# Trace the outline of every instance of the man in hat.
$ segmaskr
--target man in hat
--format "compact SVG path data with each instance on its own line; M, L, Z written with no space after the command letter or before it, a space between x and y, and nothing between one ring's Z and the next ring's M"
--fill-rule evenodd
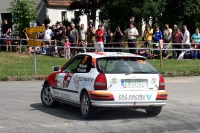
M158 26L155 26L155 32L153 36L154 38L154 43L159 43L159 39L160 41L163 37L162 32L160 31ZM153 44L153 48L156 48L156 44Z

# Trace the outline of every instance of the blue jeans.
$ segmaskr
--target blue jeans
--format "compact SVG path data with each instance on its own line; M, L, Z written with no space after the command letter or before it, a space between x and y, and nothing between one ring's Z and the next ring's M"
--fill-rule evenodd
M198 59L196 58L200 58L200 53L194 53L193 58Z

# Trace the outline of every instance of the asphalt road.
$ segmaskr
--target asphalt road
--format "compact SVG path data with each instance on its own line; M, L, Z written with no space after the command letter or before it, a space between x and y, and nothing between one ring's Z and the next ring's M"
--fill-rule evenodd
M194 132L199 133L200 131L200 77L176 77L172 78L165 78L166 82L166 87L169 94L167 105L163 109L160 115L156 117L151 117L147 116L144 110L116 109L110 110L106 110L99 112L95 118L90 120L86 120L82 119L78 108L69 105L63 104L59 105L57 108L51 109L46 108L41 104L40 97L40 93L42 82L40 81L16 82L0 82L0 133L16 133L59 133L65 132L80 133L113 132L133 132L135 133L140 132L145 133L149 132L156 133L160 133L164 132L166 133L173 132L183 133Z

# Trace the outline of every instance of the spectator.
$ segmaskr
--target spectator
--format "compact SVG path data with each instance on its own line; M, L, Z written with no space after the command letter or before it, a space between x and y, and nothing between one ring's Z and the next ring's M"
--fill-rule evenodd
M49 45L51 45L52 31L49 27L48 23L45 28L45 30L43 34L44 34L45 46L44 45L45 54L50 55L50 50L49 50L51 46Z
M167 52L167 46L164 46L164 50L162 50L162 55L163 59L171 59L171 55L170 57L168 50Z
M5 38L9 39L7 40L6 51L7 52L8 52L8 48L10 44L10 51L12 51L11 40L10 41L11 37L11 32L9 32L6 36Z
M88 42L87 47L94 48L92 49L88 49L88 52L94 52L95 51L94 47L95 49L95 35L96 31L92 24L90 24L88 29L87 32L87 44Z
M70 45L68 37L65 42L64 49L65 53L65 57L68 58L70 58Z
M165 24L165 28L163 32L164 39L164 43L171 43L170 42L172 38L172 29L168 27L170 26L167 24ZM169 45L167 44L167 46L169 49ZM165 44L165 45L166 45L166 44Z
M117 51L115 52L119 52L123 51L120 49L122 46L122 40L123 34L121 30L120 31L120 26L117 26L116 31L114 33L114 40L115 44L114 42L113 47L119 48L115 50Z
M176 31L177 27L178 28L176 24L174 24L173 28L173 32L174 31L172 35L172 40L173 38L173 36ZM176 58L175 51L174 49L172 52L172 57L175 58ZM175 45L173 44L172 43L172 48L175 49ZM175 43L174 40L171 42Z
M90 20L89 22L89 26L91 24L93 28L94 26L93 20Z
M195 52L193 56L194 59L197 60L200 58L200 51L199 50ZM197 44L197 49L200 49L200 46L198 45Z
M190 34L188 30L187 31L187 26L185 25L183 26L184 32L183 40L184 46L184 48L187 48L187 44L188 46L190 42Z
M188 50L185 50L184 57L184 59L192 59L194 55L194 53L193 49L189 44L187 47Z
M146 24L146 26L144 32L144 42L145 40L144 47L148 48L146 47L148 46L149 48L149 44L151 44L153 32L153 30L150 25L151 24Z
M104 48L103 50L104 47L103 42L104 38L103 40L104 35L104 31L102 29L102 25L99 25L98 27L98 31L97 29L95 34L96 36L96 42L97 52L104 52Z
M71 28L69 36L69 41L72 47L78 47L78 39L79 41L78 31L75 27L75 24L71 24ZM77 48L71 48L72 52L72 54L73 56L77 54Z
M159 59L160 57L160 51L158 47L159 47L159 46L158 42L156 45L155 43L155 48L157 49L154 50L152 55L153 59Z
M110 49L106 49L103 51L108 52L112 52L112 48L111 50L112 46L113 34L110 29L111 28L107 28L107 30L105 34L106 34L106 44L104 44L104 48L105 47Z
M133 23L130 23L130 28L129 28L123 32L127 35L125 36L128 36L128 47L131 48L136 48L136 38L139 34L136 28L135 28ZM137 54L136 49L129 49L129 52L135 54Z
M79 52L84 53L85 51L87 36L87 30L85 30L84 25L85 24L81 24L81 29L79 31L79 47L81 47L79 50ZM83 47L84 47L84 48L83 49Z
M160 31L158 26L155 26L156 29L153 36L154 38L154 43L159 43L159 39L160 41L163 37L162 32ZM156 48L156 44L153 44L153 48Z
M59 56L64 56L64 49L65 35L65 27L64 27L62 22L59 22L59 26L60 26L58 29L57 33L58 37L58 41L57 46L61 46L59 47L58 48L58 52Z
M182 43L183 38L183 34L180 32L179 28L176 28L176 29L173 35L173 42L178 44L173 45L175 46L173 47L176 49L181 49L182 47L181 43ZM180 50L176 50L175 49L174 58L178 58L182 51Z
M11 27L9 23L8 25L8 21L5 19L3 24L2 27L1 34L1 38L5 38L7 37L8 38L10 31L11 33ZM3 45L7 44L7 40L3 39L2 39L1 44L5 44ZM0 52L2 50L0 45Z
M131 27L130 26L130 23L133 23L134 26L137 30L137 23L135 22L135 18L136 17L132 16L129 21L128 23L127 21L127 28Z
M191 37L192 42L196 44L193 45L194 49L196 46L194 45L200 45L200 35L199 30L200 29L196 28L196 33L194 33Z
M14 47L12 48L15 53L17 50L17 46L20 45L20 40L18 35L16 35L15 39L17 40L13 40L13 45L17 45L16 46L12 46Z
M140 55L146 57L147 56L147 52L145 48L144 50L144 46L142 44L141 49L138 50L138 55Z
M70 26L67 26L66 31L66 36L65 34L66 38L69 38L70 32Z

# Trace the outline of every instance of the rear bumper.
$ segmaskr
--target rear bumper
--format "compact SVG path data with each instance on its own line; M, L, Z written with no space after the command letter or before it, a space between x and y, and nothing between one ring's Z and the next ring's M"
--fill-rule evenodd
M97 107L139 107L137 108L141 107L145 107L158 106L162 106L166 105L166 101L168 100L160 100L152 101L136 102L138 101L134 102L135 101L129 102L125 102L109 101L101 101L91 100L91 102L92 106Z

